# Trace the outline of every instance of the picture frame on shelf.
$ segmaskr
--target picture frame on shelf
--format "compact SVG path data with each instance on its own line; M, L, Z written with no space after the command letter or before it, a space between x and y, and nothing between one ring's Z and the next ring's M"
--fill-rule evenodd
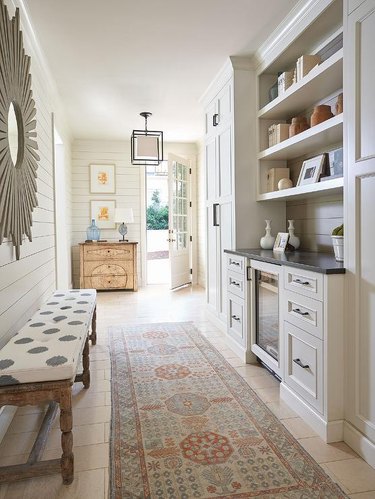
M287 246L289 237L289 233L283 233L279 232L276 237L273 249L274 252L279 252L284 253Z
M115 164L90 164L90 193L101 194L114 194L116 190Z
M319 181L320 176L323 172L323 169L325 165L326 154L321 154L321 155L314 157L304 161L302 165L298 180L296 185L299 186L316 183Z
M114 215L116 204L115 200L91 200L91 219L95 219L98 227L101 229L115 229L116 225L114 219Z

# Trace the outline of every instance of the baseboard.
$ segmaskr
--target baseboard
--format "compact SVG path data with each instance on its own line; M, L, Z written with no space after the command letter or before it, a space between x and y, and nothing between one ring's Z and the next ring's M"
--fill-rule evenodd
M344 441L352 448L371 466L375 469L375 444L372 442L364 435L355 428L352 424L345 420L344 427Z
M228 346L243 362L247 363L248 361L246 348L238 344L233 338L228 335L226 335L225 339Z
M225 334L226 334L226 330L227 328L226 323L224 323L207 307L206 310L207 319L211 322L221 331Z
M280 398L284 401L319 435L326 443L330 443L342 441L344 438L344 420L337 420L329 422L325 421L323 417L317 413L304 401L284 383L282 382L280 386Z
M0 443L1 443L8 429L17 410L17 407L13 406L3 406L0 410Z

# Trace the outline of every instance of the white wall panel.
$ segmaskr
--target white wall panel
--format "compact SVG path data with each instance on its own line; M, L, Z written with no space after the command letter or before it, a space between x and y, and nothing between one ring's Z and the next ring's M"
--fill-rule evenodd
M38 207L34 210L32 232L33 238L32 242L24 239L21 248L21 260L16 261L11 242L5 240L0 247L0 346L7 341L10 336L26 323L26 322L55 287L54 185L53 176L52 111L57 115L68 149L70 140L69 132L64 120L64 114L47 67L45 65L31 27L28 22L23 10L23 6L19 0L6 0L10 15L14 14L15 5L20 8L20 16L26 53L31 56L32 89L37 111L36 117L37 123L36 129L40 160L37 172ZM66 164L67 173L70 169L69 157Z

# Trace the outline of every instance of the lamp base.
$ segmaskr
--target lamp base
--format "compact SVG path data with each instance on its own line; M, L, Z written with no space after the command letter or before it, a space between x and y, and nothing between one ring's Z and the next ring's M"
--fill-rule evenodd
M130 241L127 239L120 239L119 242L125 242L126 243Z

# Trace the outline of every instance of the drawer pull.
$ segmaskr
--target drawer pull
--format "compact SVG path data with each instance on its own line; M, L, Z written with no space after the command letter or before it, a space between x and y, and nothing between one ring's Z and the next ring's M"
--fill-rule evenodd
M298 279L296 279L291 282L295 283L305 285L303 286L310 285L310 282L308 281L303 281L297 278Z
M298 357L297 359L293 359L293 362L297 364L299 366L304 369L309 369L310 366L306 364L304 365Z
M241 321L240 317L236 316L237 315L232 315L232 319L238 322L242 322Z
M236 281L233 281L232 279L231 284L232 285L233 285L237 287L240 287L240 283Z
M229 264L236 266L240 266L240 263L235 261L231 261L231 263Z
M294 309L292 309L292 311L302 316L308 316L311 315L307 312L303 312L298 308Z

